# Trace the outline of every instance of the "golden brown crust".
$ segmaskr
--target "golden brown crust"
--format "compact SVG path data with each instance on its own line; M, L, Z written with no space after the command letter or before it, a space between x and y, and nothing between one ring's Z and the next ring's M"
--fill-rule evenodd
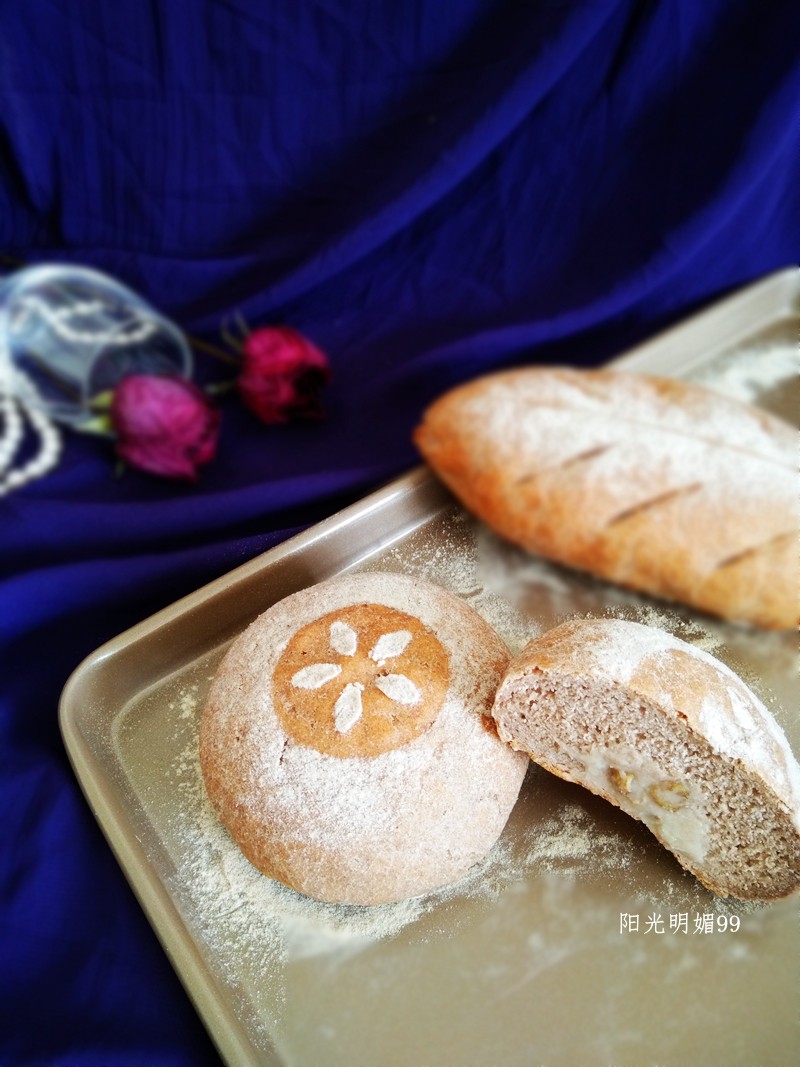
M510 541L552 560L641 591L685 603L721 617L773 629L789 629L798 625L800 497L797 476L797 432L779 419L690 383L626 372L531 368L487 376L447 393L429 408L413 437L424 458L469 510Z

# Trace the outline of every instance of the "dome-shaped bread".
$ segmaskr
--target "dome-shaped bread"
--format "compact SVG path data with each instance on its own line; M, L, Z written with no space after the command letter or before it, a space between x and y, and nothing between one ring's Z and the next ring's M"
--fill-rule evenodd
M490 714L493 697L509 658L504 644L483 619L460 599L429 583L394 574L370 573L336 578L291 595L262 614L229 648L213 681L201 721L200 758L207 791L220 819L249 860L262 872L311 897L332 903L377 904L416 896L456 880L487 854L500 835L519 793L528 760L499 741Z
M800 887L800 771L785 736L771 714L734 672L708 654L660 630L627 621L590 619L568 621L530 642L515 659L497 693L493 712L500 736L547 769L602 796L647 825L657 837L705 885L720 895L767 902L790 894Z

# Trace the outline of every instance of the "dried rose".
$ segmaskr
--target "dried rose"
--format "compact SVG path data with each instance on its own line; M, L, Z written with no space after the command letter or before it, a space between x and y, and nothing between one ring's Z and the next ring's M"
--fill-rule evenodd
M294 420L313 420L322 418L324 414L319 394L330 379L330 366L326 355L300 333L288 327L262 327L249 334L242 345L242 369L236 381L243 403L265 423L284 423Z
M129 464L147 472L165 477L193 481L197 480L197 468L211 460L215 455L221 415L205 394L191 382L176 376L130 375L122 380L115 389L110 411L110 420L117 437L116 452Z

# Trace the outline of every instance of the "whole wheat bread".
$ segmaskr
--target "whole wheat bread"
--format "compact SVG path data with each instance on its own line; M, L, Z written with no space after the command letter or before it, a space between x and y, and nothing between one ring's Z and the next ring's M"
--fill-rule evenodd
M658 629L622 620L573 620L531 641L511 664L496 695L493 712L501 738L556 775L584 786L645 823L686 868L716 894L764 902L789 895L800 886L800 771L786 739L772 715L735 673L706 653Z
M224 826L254 867L300 892L325 902L362 905L392 902L425 893L458 879L494 846L516 801L529 762L498 739L489 710L509 656L505 645L473 607L438 586L403 574L371 572L338 576L293 593L266 610L232 643L215 674L202 716L198 745L205 789Z
M721 617L780 630L797 626L800 582L798 451L798 431L774 416L691 383L620 371L590 371L540 367L492 374L450 391L429 407L413 438L425 459L465 506L505 538L537 554L625 586L687 604Z

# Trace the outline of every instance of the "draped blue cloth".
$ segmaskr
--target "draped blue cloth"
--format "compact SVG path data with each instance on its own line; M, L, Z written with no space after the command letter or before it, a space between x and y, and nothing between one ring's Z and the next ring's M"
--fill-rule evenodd
M2 265L54 261L94 266L126 282L195 337L218 342L221 325L237 311L252 325L291 323L329 354L333 370L324 424L264 427L232 396L224 398L219 453L194 487L128 470L117 477L108 444L72 433L57 471L0 501L0 1060L3 1064L134 1065L215 1063L215 1051L102 837L68 765L57 723L58 696L72 669L98 645L168 603L332 512L417 462L409 434L426 403L450 385L496 367L539 361L595 364L737 286L798 261L800 246L800 8L795 0L621 0L542 3L495 0L384 4L358 0L185 0L175 3L0 2L0 252ZM228 378L231 368L198 351L197 380L212 382Z

